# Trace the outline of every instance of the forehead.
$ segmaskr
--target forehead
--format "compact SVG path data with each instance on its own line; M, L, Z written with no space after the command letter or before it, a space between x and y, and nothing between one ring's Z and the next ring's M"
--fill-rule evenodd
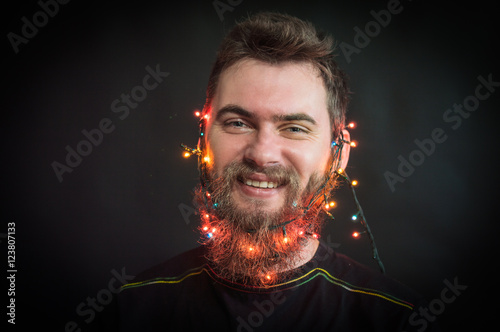
M212 102L212 109L216 112L227 105L236 105L253 113L257 116L268 117L274 117L291 113L306 113L319 123L325 121L329 122L326 89L318 70L311 64L304 62L288 62L277 64L271 64L256 60L249 59L239 61L222 72L215 95Z

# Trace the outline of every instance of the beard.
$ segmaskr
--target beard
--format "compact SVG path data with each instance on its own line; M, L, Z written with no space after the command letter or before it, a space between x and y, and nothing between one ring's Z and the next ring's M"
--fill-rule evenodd
M295 272L297 263L304 259L303 255L311 235L319 232L324 219L318 216L323 204L323 190L331 190L332 186L327 184L329 177L325 174L313 174L304 189L300 189L300 177L294 169L277 166L258 168L252 164L244 162L232 162L218 175L211 169L206 172L206 187L200 185L195 192L194 201L199 210L201 218L201 229L207 248L207 258L215 272L222 278L232 282L249 286L266 287L280 282L288 278ZM264 210L265 200L249 199L246 208L238 206L232 196L233 189L237 182L256 172L263 174L271 181L285 187L285 200L281 207L271 212Z

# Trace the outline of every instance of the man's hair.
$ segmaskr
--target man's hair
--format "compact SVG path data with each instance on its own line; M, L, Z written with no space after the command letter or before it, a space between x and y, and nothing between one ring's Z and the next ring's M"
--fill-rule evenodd
M210 107L217 89L219 79L222 72L237 62L244 59L253 59L272 64L287 62L306 62L310 63L319 70L327 92L327 107L333 129L333 138L339 137L340 131L344 128L346 111L349 98L349 90L347 86L346 77L334 60L334 45L332 37L316 30L314 26L310 23L289 15L265 12L254 15L236 25L223 40L220 46L209 78L205 108Z

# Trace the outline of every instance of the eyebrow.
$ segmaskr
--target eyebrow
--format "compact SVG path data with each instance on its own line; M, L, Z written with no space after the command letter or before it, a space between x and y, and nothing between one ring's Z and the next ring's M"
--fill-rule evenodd
M216 120L220 120L223 116L229 113L237 114L248 118L254 118L254 114L247 110L246 110L239 106L232 104L228 104L217 111L216 118Z
M217 111L216 120L220 120L223 116L229 113L237 114L244 117L251 119L255 118L255 115L251 112L237 105L232 104L228 104ZM300 121L305 121L309 122L314 125L318 124L312 117L307 114L303 113L293 113L289 114L285 114L273 115L273 122Z
M289 114L277 115L273 116L273 120L276 122L285 121L305 121L309 122L314 125L318 124L317 123L312 117L304 113L293 113Z

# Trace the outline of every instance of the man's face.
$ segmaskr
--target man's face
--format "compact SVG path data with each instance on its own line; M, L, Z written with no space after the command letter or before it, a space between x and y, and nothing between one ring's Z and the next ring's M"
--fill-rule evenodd
M298 175L299 190L304 191L313 175L322 176L327 169L330 156L331 127L326 102L326 92L322 79L317 71L312 65L305 63L286 63L274 65L255 60L242 60L224 71L220 77L216 93L212 102L212 110L207 121L206 136L207 153L210 159L210 172L215 176L221 176L225 168L232 163L243 163L251 166L253 171L233 182L231 190L231 198L235 207L243 211L253 212L257 207L260 212L269 213L276 212L283 208L290 189L290 183L278 180L264 173L264 169L275 166L291 169Z

